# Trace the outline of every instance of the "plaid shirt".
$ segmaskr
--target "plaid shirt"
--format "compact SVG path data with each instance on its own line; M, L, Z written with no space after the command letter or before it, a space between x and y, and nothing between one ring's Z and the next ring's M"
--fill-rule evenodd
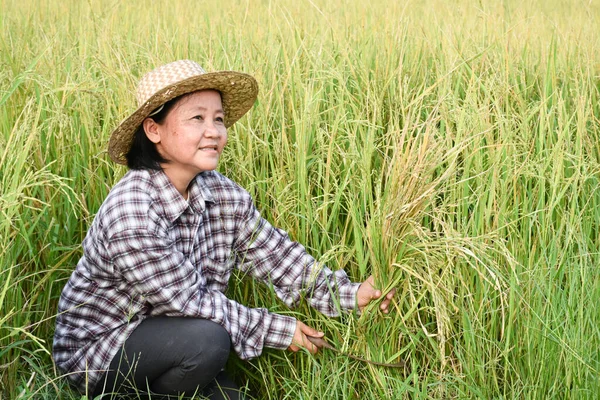
M351 283L342 269L334 272L315 261L300 244L292 241L285 232L274 227L261 217L248 193L232 181L215 171L201 173L190 183L188 201L184 200L162 171L130 170L112 190L99 210L83 242L83 255L61 294L54 338L53 354L56 364L81 390L94 388L122 344L145 317L159 315L182 316L208 319L219 323L229 332L234 350L243 360L259 356L265 346L283 350L291 344L296 322L294 318L271 313L262 308L248 308L229 299L224 295L233 266L273 286L275 292L289 307L294 306L304 293L313 307L331 317L339 314L336 303L343 309L354 309L358 284Z

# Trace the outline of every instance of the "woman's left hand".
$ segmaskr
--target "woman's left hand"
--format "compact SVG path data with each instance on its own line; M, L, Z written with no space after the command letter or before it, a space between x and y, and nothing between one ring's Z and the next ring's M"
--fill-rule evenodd
M381 290L374 288L374 278L371 274L360 286L357 292L357 302L360 312L372 301L380 298L382 294ZM389 305L396 291L395 287L386 295L384 300L380 303L380 308L386 315L389 311Z

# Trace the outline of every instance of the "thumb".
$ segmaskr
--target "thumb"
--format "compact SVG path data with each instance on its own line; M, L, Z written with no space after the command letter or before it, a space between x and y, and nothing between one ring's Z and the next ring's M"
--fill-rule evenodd
M306 335L314 337L320 337L324 336L324 333L319 331L304 324L301 328L302 332Z
M369 294L371 299L376 299L380 297L381 297L381 292L380 290L375 288L375 279L373 275L370 275L367 280L369 282L371 291L370 292Z

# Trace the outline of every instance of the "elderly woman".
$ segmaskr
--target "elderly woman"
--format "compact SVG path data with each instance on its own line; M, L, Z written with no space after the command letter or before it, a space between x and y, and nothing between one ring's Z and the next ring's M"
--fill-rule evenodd
M137 90L139 108L114 131L110 138L109 154L116 163L128 165L129 170L110 192L96 215L83 243L83 255L61 294L53 348L56 365L80 389L95 397L104 393L144 393L156 398L200 394L212 398L241 398L238 387L222 372L232 347L242 360L259 356L265 347L297 351L302 347L314 354L318 350L306 336L323 337L322 333L289 316L278 315L261 308L249 308L227 298L224 294L232 269L236 267L270 285L287 305L294 306L304 295L316 309L329 316L336 316L339 309L362 308L382 294L373 287L372 276L361 284L353 284L342 270L334 272L314 260L301 246L261 217L248 193L234 182L215 171L227 140L227 129L251 108L257 96L257 83L250 75L228 71L206 73L196 62L181 60L160 67L142 77ZM381 301L381 309L387 313L392 292Z

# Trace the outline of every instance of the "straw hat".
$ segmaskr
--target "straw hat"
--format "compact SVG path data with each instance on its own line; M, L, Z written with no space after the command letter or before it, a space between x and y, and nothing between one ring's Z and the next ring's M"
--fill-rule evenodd
M224 113L225 126L229 127L244 115L253 105L257 97L258 85L253 77L244 73L231 71L207 72L196 62L189 60L180 60L159 67L143 76L138 85L136 93L138 108L135 112L124 120L111 134L108 151L111 158L114 162L121 164L127 164L126 156L131 146L135 132L146 118L165 103L181 95L205 89L212 89L220 91Z

